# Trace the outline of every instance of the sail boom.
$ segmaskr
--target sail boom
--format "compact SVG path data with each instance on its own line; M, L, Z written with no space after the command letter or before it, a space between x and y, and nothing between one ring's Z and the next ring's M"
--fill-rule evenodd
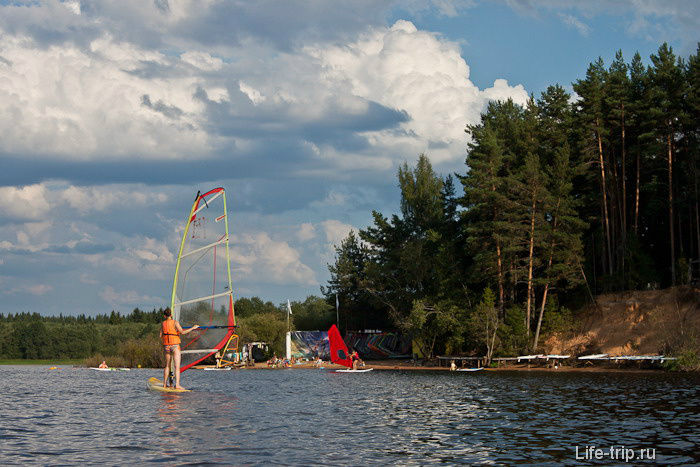
M231 290L224 292L207 296L205 296L184 301L175 303L174 306L179 307L185 305L213 299L233 294Z
M213 353L218 351L221 349L215 348L213 349L200 349L188 350L186 349L181 351L182 354L186 354L205 353Z
M184 258L189 256L211 248L228 241L228 237L224 237L218 241L212 243L196 249L183 254L180 258Z

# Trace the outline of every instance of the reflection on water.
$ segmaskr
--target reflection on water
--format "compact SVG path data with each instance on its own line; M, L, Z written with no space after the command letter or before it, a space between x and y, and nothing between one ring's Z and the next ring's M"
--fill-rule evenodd
M221 372L189 371L183 376L192 393L179 394L148 392L145 381L157 371L103 372L66 368L50 372L47 367L0 366L0 464L138 463L142 462L246 464L337 464L524 463L577 464L575 449L582 453L586 447L655 448L658 464L700 463L700 378L696 375L645 373L546 373L542 372L418 373L376 371L359 375L339 374L318 370L241 371Z

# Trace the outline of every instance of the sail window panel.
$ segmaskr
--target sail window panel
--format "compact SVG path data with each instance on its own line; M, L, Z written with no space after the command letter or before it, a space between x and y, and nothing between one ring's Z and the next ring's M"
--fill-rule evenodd
M183 258L190 256L194 254L205 252L209 249L225 243L228 241L228 237L224 237L217 241L196 249L183 254L182 257Z

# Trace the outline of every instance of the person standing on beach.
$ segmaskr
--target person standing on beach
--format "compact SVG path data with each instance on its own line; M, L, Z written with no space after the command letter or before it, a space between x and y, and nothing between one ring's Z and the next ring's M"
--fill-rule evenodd
M180 323L172 318L170 309L167 308L163 311L165 319L161 324L160 337L162 341L164 348L166 360L164 371L163 387L169 387L167 382L172 360L174 365L175 389L184 389L180 384L180 364L181 360L180 341L180 336L188 333L200 327L195 325L185 330L181 327Z

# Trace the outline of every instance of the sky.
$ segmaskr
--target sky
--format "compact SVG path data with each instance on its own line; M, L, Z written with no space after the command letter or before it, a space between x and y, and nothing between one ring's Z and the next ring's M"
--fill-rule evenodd
M0 313L36 312L46 315L96 314L168 306L181 233L196 193L222 185L227 191L235 297L257 296L275 303L318 295L329 277L327 265L334 262L334 247L351 231L369 226L373 209L388 215L398 211L397 168L404 162L414 164L421 152L427 154L436 170L443 175L466 172L467 125L477 123L488 101L511 98L520 104L556 83L571 91L571 82L583 77L588 64L600 56L608 64L619 48L628 60L638 50L645 61L666 41L683 58L695 53L700 39L700 2L693 0L650 1L500 0L205 1L141 0L67 1L0 1Z

